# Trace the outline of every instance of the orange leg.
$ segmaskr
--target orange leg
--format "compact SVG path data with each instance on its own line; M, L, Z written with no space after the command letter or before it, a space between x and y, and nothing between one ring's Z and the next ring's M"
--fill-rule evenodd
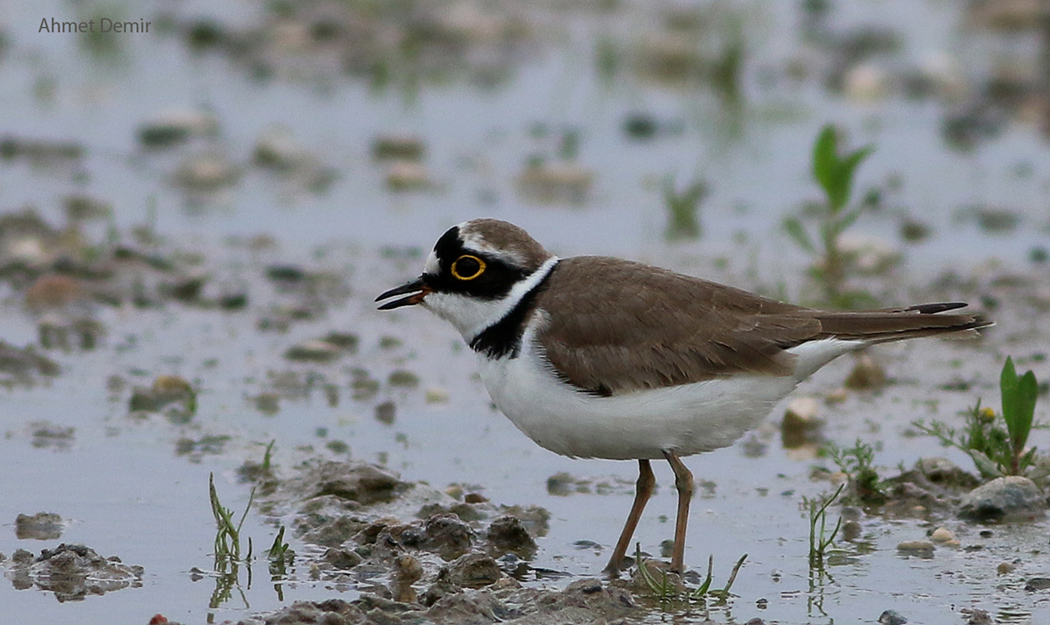
M665 450L663 454L671 466L676 478L675 483L678 494L678 505L673 552L672 557L671 571L679 573L684 572L684 553L690 503L694 487L694 477L674 451Z
M640 473L636 485L636 494L632 508L605 572L612 577L616 577L619 572L631 540L643 511L654 490L655 480L649 459L639 459L639 466Z

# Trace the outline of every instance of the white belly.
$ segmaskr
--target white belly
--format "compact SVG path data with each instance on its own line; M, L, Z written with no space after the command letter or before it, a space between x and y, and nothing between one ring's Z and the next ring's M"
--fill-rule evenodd
M859 347L859 343L842 341L816 342L799 353L797 375L784 377L743 375L609 397L600 397L582 393L543 370L542 361L531 341L525 340L519 358L494 360L479 358L481 378L497 407L523 432L542 447L559 454L574 457L618 459L660 459L664 450L671 450L683 456L729 446L764 419L776 403L794 389L802 379L836 356Z

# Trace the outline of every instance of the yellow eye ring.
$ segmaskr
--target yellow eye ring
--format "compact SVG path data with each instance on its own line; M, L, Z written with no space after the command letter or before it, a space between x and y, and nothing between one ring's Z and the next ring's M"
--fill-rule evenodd
M462 255L451 265L451 272L454 277L463 281L469 281L477 278L486 270L486 264L481 258L471 255ZM467 273L460 273L460 262L467 261L465 269ZM476 267L471 265L476 262Z

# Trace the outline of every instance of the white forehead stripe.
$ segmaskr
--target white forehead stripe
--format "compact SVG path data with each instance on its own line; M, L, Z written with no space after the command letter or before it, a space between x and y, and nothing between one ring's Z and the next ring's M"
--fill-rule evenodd
M526 259L519 254L509 250L495 247L486 240L481 233L472 230L468 227L471 222L467 221L458 225L459 231L459 236L465 249L485 255L505 262L510 265L517 266L521 266L525 264Z
M440 270L439 262L437 256L436 251L432 250L427 259L424 266L424 273L429 274L438 274Z

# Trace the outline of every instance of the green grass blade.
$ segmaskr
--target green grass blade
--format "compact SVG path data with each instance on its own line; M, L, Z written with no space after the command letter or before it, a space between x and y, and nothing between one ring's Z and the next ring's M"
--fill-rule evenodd
M734 566L728 579L726 585L721 592L727 596L740 570L749 554L744 553Z
M1033 371L1027 371L1019 381L1014 400L1015 408L1015 421L1012 428L1009 422L1007 423L1015 453L1021 453L1026 445L1027 439L1032 427L1038 394L1038 385Z

